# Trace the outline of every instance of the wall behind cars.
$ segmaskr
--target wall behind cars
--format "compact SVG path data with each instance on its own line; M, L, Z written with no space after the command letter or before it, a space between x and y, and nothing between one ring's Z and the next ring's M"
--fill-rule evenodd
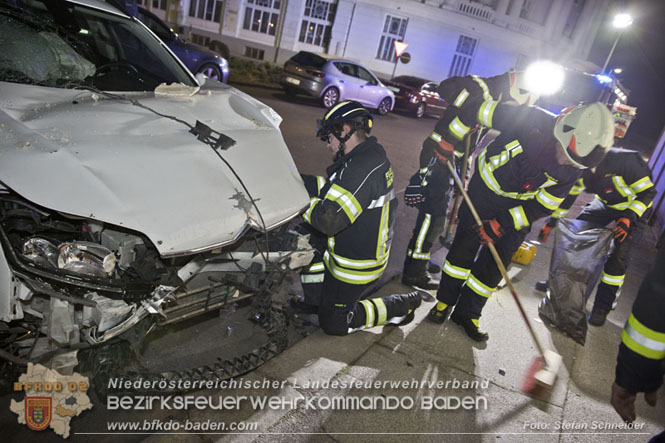
M204 44L211 40L221 40L229 46L232 55L281 64L300 50L328 53L360 61L381 76L389 77L394 67L392 55L385 51L395 39L406 41L413 60L407 65L398 64L397 73L440 79L456 74L464 75L470 72L482 75L494 75L513 67L524 67L530 60L547 57L564 63L571 68L588 67L587 57L608 5L608 0L484 0L480 1L460 0L227 0L138 0L158 14L168 19L195 42Z

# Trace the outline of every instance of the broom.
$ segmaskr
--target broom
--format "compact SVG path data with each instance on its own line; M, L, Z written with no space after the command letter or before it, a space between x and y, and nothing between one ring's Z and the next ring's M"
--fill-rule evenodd
M516 290L499 255L493 243L488 243L487 245L493 257L500 272L507 284L540 355L532 363L522 386L522 391L533 396L539 394L542 389L548 389L552 387L555 381L559 369L562 362L562 357L558 354L551 350L545 350L538 339L519 299ZM482 228L482 221L451 162L447 160L446 164L471 212L477 225Z

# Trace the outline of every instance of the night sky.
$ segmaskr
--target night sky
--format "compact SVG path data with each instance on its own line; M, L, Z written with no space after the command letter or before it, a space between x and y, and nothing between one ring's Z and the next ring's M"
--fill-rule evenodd
M624 86L631 90L628 100L629 105L638 107L636 120L631 124L625 139L625 147L638 149L646 154L651 153L665 125L665 41L665 0L632 0L613 2L603 23L591 51L590 60L602 67L618 32L612 25L613 16L624 8L633 18L633 24L623 32L608 66L608 70L619 67L624 70L618 77Z

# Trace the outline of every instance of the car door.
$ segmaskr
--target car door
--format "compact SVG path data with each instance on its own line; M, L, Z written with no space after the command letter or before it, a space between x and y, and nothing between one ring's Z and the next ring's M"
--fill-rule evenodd
M363 104L374 108L378 107L379 102L386 96L384 89L376 77L367 70L361 66L357 65L357 74L361 82L360 88L359 89L360 97L359 101Z
M438 84L434 82L428 82L423 85L421 89L421 94L425 99L427 106L427 112L439 116L446 109L447 103L439 96L438 91Z
M363 82L357 75L356 65L342 61L334 61L333 64L339 73L337 75L339 79L340 101L345 100L355 100L362 103L359 96L360 94L360 87Z

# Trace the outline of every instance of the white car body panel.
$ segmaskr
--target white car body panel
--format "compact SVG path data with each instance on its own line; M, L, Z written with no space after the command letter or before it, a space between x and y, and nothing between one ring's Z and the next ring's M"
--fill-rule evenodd
M0 82L0 177L4 185L35 204L66 214L98 220L141 232L149 238L162 256L171 256L206 250L233 242L250 226L262 230L261 220L238 180L209 146L196 139L187 126L131 104L80 90L60 89ZM176 117L193 126L198 120L237 141L236 145L221 153L241 178L255 200L268 229L296 216L310 201L278 127L281 119L273 110L239 91L215 82L207 82L196 96L188 97L155 97L154 93L122 93L161 113Z

